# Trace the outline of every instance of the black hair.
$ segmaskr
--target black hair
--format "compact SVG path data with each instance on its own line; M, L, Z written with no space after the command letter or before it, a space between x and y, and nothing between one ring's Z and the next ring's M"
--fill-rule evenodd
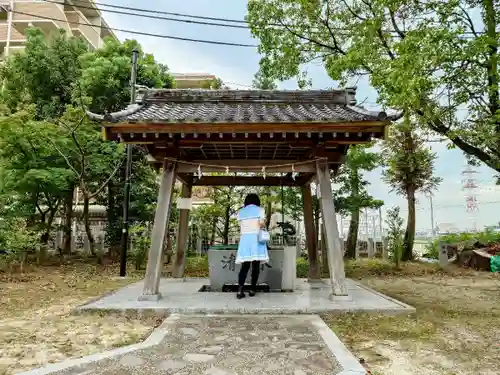
M260 200L257 194L253 193L251 193L247 195L244 202L244 206L253 205L261 207L260 206Z

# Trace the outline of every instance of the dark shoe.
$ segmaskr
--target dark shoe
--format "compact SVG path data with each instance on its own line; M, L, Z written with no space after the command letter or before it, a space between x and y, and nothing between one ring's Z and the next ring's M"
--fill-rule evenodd
M254 297L256 295L256 291L252 290L249 291L249 296L252 297Z
M243 287L239 287L239 289L237 295L237 299L241 299L246 297L244 292Z

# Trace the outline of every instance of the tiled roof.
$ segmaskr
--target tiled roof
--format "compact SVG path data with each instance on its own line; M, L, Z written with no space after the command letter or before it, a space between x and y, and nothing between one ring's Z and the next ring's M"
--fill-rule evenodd
M395 119L384 112L371 112L355 105L355 89L338 90L292 91L230 90L172 90L150 90L140 94L138 104L129 106L125 111L104 115L89 114L92 119L113 122L199 123L279 123L302 122L344 122L387 121Z

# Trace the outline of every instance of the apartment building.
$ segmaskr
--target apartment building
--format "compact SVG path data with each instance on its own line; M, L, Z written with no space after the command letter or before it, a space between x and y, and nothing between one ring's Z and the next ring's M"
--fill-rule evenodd
M87 43L90 50L98 48L102 45L104 38L108 36L116 37L103 18L100 11L95 5L93 0L79 0L74 3L70 0L0 0L1 11L0 16L0 57L4 58L9 55L24 48L24 44L26 40L25 30L30 27L39 27L47 36L59 29L64 29L70 35L80 37Z
M205 73L172 73L173 78L174 78L176 83L176 87L180 89L191 89L202 88L217 78L216 76L211 74Z

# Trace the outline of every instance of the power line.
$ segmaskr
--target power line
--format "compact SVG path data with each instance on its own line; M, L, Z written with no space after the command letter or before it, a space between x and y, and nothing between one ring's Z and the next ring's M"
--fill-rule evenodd
M144 36L148 36L160 38L199 43L218 45L222 45L238 47L245 47L256 48L259 46L255 45L218 41L206 40L189 38L173 36L143 32L124 29L115 28L98 25L93 25L88 23L80 22L71 22L71 24L74 24L104 29L132 34ZM38 15L9 9L10 12L23 15L40 19L44 19L64 23L69 23L65 20L51 17Z
M211 26L226 27L242 29L248 30L248 26L241 25L237 25L200 21L179 19L175 18L153 15L139 14L121 10L110 10L106 9L105 12L117 14L127 15L146 18L151 19L155 19L167 21L178 22ZM91 6L86 5L82 5L70 4L79 9L85 9L96 10L96 8ZM44 2L60 4L60 2L55 0L43 0ZM145 13L149 12L155 12L150 10L138 10ZM129 9L126 7L112 6L121 9ZM105 6L111 6L107 5L101 4ZM72 0L77 1L79 0Z
M138 8L106 4L95 2L93 3L99 7L106 7L118 9L122 9L145 13L160 14L173 16L177 16L190 18L207 20L214 21L220 21L233 23L248 24L248 22L244 20L239 20L233 19L212 17L195 15L182 13L168 12L149 9ZM73 0L73 2L85 2L82 0ZM104 10L108 12L110 10Z
M195 24L199 24L213 26L237 28L248 29L249 21L224 18L200 16L191 14L160 11L150 9L138 8L106 4L94 2L94 4L99 7L105 7L144 13L168 15L189 18L227 22L232 23L243 24L246 26L238 25L234 25L186 20L177 19L155 16L151 16L135 13L123 12L106 9L102 9L102 11L141 17L179 22L183 22ZM345 32L350 32L350 29L332 26L329 28L334 31ZM393 34L395 34L390 36L392 37L399 35L396 30L384 29L383 32ZM97 8L86 5L73 5L78 8L96 9ZM278 27L286 28L287 25L271 23L269 26ZM461 35L475 35L473 32L465 31ZM57 3L55 0L44 0L42 1ZM73 2L82 2L82 0L73 0ZM480 31L476 34L483 34L484 32Z

